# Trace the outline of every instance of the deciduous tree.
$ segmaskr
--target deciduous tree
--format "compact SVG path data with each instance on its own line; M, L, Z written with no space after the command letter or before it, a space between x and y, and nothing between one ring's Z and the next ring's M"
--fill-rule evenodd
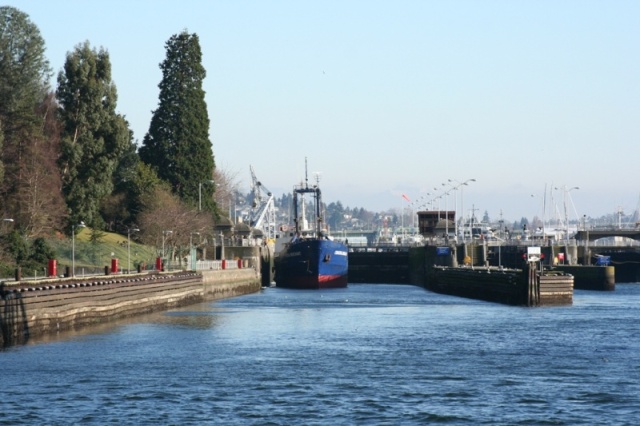
M165 252L169 258L173 257L172 253L177 253L180 247L186 247L193 234L198 233L198 241L213 234L213 224L212 215L204 212L200 212L192 207L185 204L165 186L157 185L153 191L144 196L144 210L138 217L141 232L140 237L141 241L149 245L154 245L160 249L164 234Z

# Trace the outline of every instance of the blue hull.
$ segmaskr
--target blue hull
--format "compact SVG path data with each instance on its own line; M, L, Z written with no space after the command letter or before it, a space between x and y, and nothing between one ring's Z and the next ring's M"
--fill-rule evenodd
M339 288L347 287L348 259L348 248L342 243L324 239L303 239L291 243L277 259L275 279L277 287L304 289Z

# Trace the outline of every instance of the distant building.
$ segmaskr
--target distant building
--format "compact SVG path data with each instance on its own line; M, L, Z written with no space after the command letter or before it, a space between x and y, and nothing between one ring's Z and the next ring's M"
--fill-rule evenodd
M418 224L419 232L422 236L427 237L441 236L446 233L447 224L447 220L449 221L448 225L449 233L454 232L455 224L455 211L417 211L418 219Z

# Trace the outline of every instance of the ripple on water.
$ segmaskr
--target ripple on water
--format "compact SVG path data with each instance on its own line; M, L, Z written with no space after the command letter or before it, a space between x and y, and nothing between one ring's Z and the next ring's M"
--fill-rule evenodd
M433 294L412 286L356 285L337 292L300 292L269 289L253 295L199 305L129 321L105 330L45 344L15 347L0 353L3 368L0 424L232 424L236 425L333 424L432 424L584 425L601 423L626 424L640 417L640 364L636 361L640 348L640 286L625 286L620 293L577 293L574 307L533 309L517 308Z

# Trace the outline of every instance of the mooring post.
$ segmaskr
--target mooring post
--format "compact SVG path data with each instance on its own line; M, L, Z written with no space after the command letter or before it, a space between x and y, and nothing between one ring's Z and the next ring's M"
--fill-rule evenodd
M538 273L537 268L535 262L528 262L527 265L528 272L527 273L527 306L539 306L540 302L540 298Z

